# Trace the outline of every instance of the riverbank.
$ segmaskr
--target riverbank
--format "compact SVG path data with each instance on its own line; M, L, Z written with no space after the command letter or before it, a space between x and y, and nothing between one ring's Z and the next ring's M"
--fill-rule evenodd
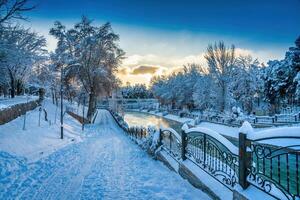
M199 124L195 125L195 120L191 118L185 117L179 118L181 117L171 114L163 115L163 113L161 112L156 112L152 111L148 112L145 110L132 109L127 111L132 112L137 112L154 115L155 116L181 123L182 126L185 123L187 123L194 126L199 127L207 128L215 131L219 133L227 138L232 141L234 141L233 143L237 142L239 133L239 128L241 127L234 127L226 126L221 124L217 124L209 122L200 122ZM253 128L254 132L258 132L259 131L269 129L267 128Z

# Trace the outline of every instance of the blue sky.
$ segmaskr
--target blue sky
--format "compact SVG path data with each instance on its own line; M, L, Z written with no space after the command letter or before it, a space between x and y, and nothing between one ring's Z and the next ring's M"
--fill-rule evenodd
M38 5L37 9L29 13L30 24L34 30L42 33L47 37L50 51L55 47L55 40L47 34L54 21L58 20L70 26L79 20L81 16L85 15L94 20L95 25L110 21L116 33L120 34L120 45L126 52L128 57L124 62L121 76L131 77L127 79L133 83L149 81L152 74L130 74L134 69L140 66L156 66L158 74L178 67L187 62L204 62L202 56L207 45L216 41L223 40L229 45L234 43L241 53L251 54L263 62L273 59L282 59L286 51L300 33L300 0L251 0L247 1L237 0L229 0L225 1L217 0L202 1L190 0L181 1L161 0L125 0L84 0L63 1L55 0L31 0Z

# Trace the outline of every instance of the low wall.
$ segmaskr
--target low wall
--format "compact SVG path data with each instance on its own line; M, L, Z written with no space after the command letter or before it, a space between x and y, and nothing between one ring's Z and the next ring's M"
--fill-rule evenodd
M83 117L76 114L70 111L66 111L67 113L78 121L82 124L85 123L83 124L87 124L91 123L88 119L84 118Z
M227 197L223 198L222 198L218 195L212 190L210 189L209 185L206 184L206 180L201 180L201 178L197 176L194 172L182 163L176 161L166 153L165 152L164 150L161 150L156 153L155 158L160 161L164 163L169 169L178 173L181 177L185 179L191 184L195 187L201 190L215 200L228 199L232 199L231 195L231 191L230 191L225 188L227 194L225 195L224 192L224 188L221 195L223 195ZM218 184L213 186L218 187L222 187L222 185L218 185L221 183L215 183Z
M31 101L27 103L22 103L10 106L9 108L6 108L0 111L0 125L4 124L13 120L20 116L25 114L26 112L34 109L38 106L39 106L41 101L39 100L34 100L36 101Z

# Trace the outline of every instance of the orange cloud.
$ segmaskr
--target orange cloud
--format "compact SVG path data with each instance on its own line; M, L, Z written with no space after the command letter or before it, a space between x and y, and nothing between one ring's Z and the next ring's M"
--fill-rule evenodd
M139 66L135 68L134 68L131 73L131 74L135 75L146 74L155 74L159 69L159 67L151 66Z

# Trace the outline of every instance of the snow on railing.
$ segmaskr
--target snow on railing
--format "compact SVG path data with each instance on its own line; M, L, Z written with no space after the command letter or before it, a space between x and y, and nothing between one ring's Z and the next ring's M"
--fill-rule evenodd
M240 171L242 166L244 173L239 179L244 189L248 187L249 183L261 189L267 193L279 199L299 199L300 182L299 178L300 166L300 127L286 127L266 130L258 132L248 131L248 129L242 127L240 130L239 141L240 151L244 156L240 156ZM249 163L246 158L251 158Z
M232 191L238 183L245 190L250 184L279 199L299 199L300 181L300 127L288 127L272 129L257 132L253 132L250 122L245 122L239 131L239 146L237 147L220 134L210 129L197 127L189 128L187 124L184 125L180 134L174 130L169 128L160 128L159 133L155 136L156 140L155 145L156 149L163 150L167 152L179 163L183 162L188 159ZM126 132L136 141L142 140L148 136L146 128L136 127L129 127ZM290 139L295 143L281 143L277 140ZM270 143L267 141L277 139L275 143Z

